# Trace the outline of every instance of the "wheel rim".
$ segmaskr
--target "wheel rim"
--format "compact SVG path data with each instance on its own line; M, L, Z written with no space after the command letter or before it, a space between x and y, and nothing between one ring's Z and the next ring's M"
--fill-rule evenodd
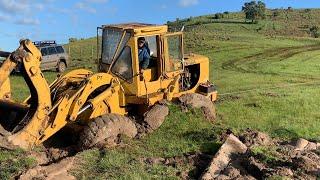
M65 69L65 64L63 63L59 63L59 70L60 72L64 72L66 68Z

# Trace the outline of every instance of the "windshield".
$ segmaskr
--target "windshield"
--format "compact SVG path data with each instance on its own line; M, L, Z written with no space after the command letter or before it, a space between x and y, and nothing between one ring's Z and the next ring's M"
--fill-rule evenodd
M102 62L107 64L111 64L114 57L116 58L121 51L122 51L124 47L127 43L130 37L130 34L120 30L114 29L105 29L103 30L102 50ZM125 35L120 45L117 56L116 54L115 54L119 45L120 42L123 35L124 32L125 34Z

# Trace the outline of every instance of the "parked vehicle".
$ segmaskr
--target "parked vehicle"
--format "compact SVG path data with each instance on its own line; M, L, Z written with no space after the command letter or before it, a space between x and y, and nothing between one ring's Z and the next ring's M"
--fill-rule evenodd
M69 65L69 59L68 55L62 45L59 45L55 42L57 41L36 41L32 43L40 50L40 51L42 55L42 60L40 68L43 70L56 69L58 73L59 72L64 72L67 68Z

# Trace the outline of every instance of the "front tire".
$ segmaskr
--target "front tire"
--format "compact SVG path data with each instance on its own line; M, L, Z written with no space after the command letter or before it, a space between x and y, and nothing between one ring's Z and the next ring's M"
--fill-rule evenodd
M61 73L65 71L67 66L66 67L66 63L62 61L61 61L58 63L57 72Z
M81 133L79 139L79 144L78 144L80 149L87 149L91 148L95 146L102 147L107 145L108 144L108 140L117 138L120 135L124 135L130 138L134 138L137 134L137 128L132 120L125 116L120 115L116 114L108 114L95 118L90 122L87 125Z

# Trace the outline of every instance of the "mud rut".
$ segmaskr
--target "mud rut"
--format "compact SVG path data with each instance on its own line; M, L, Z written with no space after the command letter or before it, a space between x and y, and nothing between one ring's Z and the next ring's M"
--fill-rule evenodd
M68 172L73 169L79 160L77 154L81 152L94 147L101 148L115 146L119 143L120 135L127 135L128 127L126 125L122 128L120 120L132 121L135 127L131 127L129 137L138 139L158 129L162 124L169 113L168 102L163 101L150 108L149 111L145 113L143 118L138 119L133 117L131 118L123 117L116 115L110 114L108 118L104 118L104 116L99 117L97 122L88 125L87 131L91 134L89 138L93 138L97 141L91 141L89 146L87 142L83 142L87 145L82 147L83 143L75 142L70 134L58 133L54 137L49 139L42 145L38 147L36 151L31 151L27 152L27 156L34 158L37 162L36 166L16 176L15 179L20 179L24 180L33 179L46 179L50 180L57 179L72 180L77 179ZM202 95L198 94L187 94L182 96L181 96L179 104L182 110L188 110L188 108L200 108L203 112L205 118L212 123L216 117L213 103L208 99ZM6 136L11 135L0 126L0 149L13 150L17 148L13 146L6 140ZM177 159L188 159L196 164L195 159L200 159L204 160L205 155L199 154L191 154L184 157L174 158L166 161L171 165L175 163ZM98 135L102 133L107 133L111 134L102 139ZM106 127L101 126L103 121L105 121ZM206 167L202 164L200 168L202 170ZM71 139L66 140L66 137L71 137ZM81 135L77 138L81 139ZM208 162L204 164L207 165L209 161Z
M320 50L320 45L308 45L306 46L298 46L290 47L278 48L268 49L260 53L248 56L242 58L229 60L229 61L222 64L222 69L240 72L247 73L251 73L268 75L283 76L302 78L313 80L317 79L319 81L320 77L313 77L301 75L299 75L291 73L271 73L260 71L255 71L256 67L258 66L260 62L273 61L274 59L278 61L284 61L288 59L289 58L302 53L315 51ZM266 61L265 57L269 57Z

